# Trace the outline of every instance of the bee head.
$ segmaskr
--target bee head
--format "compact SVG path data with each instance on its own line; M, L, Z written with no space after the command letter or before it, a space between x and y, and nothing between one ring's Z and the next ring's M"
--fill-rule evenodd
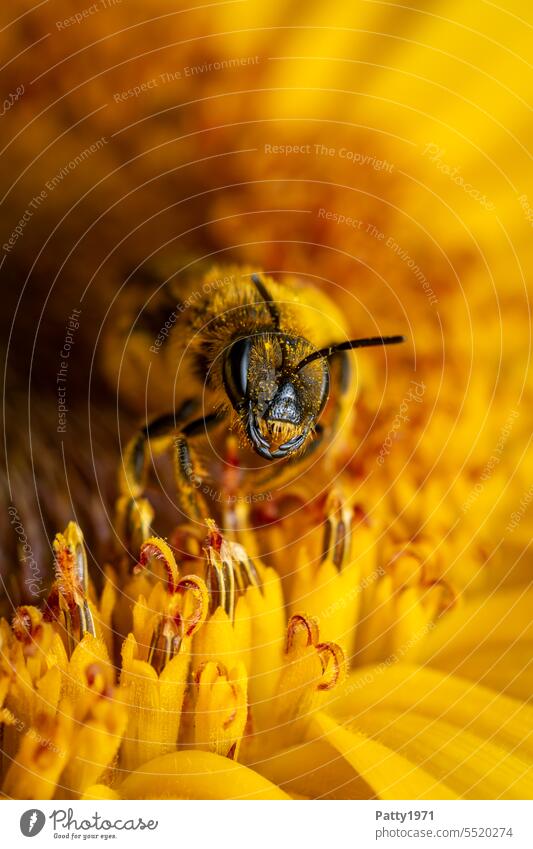
M277 331L260 333L236 339L227 350L224 360L223 374L226 391L253 448L262 457L269 460L287 457L300 451L309 439L327 402L329 394L329 358L339 352L358 348L397 344L405 341L403 336L383 336L354 339L317 349L307 340Z
M287 457L301 450L308 440L328 398L329 390L329 370L327 361L323 356L305 362L316 350L307 340L279 332L265 332L237 339L229 348L224 359L224 382L227 394L254 450L262 457L269 460Z

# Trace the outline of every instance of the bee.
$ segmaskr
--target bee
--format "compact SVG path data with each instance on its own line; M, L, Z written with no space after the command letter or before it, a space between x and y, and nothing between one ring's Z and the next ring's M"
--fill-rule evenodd
M258 473L274 478L282 472L289 476L314 453L318 445L332 440L355 398L354 372L350 367L349 351L360 348L404 342L403 335L348 339L344 317L324 292L296 281L278 281L249 267L216 267L202 278L173 284L161 270L154 281L158 290L134 319L127 309L106 339L104 357L107 367L121 375L117 389L132 403L144 399L147 419L126 445L120 470L118 511L124 538L147 537L152 514L144 495L152 456L167 450L172 453L179 510L191 519L204 522L210 512L202 483L205 467L198 460L196 446L200 440L210 445L212 458L224 457L224 443L231 432L239 447L239 467L257 478Z

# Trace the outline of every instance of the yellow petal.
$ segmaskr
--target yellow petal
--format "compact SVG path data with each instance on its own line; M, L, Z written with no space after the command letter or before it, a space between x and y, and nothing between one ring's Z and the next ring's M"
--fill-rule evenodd
M86 633L74 650L69 663L64 682L64 694L74 705L87 692L87 672L90 667L96 666L104 676L110 687L114 682L114 672L109 660L107 649L103 641Z
M251 667L252 673L249 679L249 690L254 722L258 728L268 725L268 716L271 710L269 702L273 697L278 683L282 663L286 621L283 596L279 576L272 568L264 568L262 572L261 588L254 586L247 587L246 599L251 615Z
M310 731L314 731L316 736L322 737L339 751L370 786L379 798L384 800L411 799L429 800L458 798L453 791L419 766L381 743L371 739L362 733L344 727L323 713L317 713L311 718Z
M113 625L113 613L117 600L117 576L114 570L110 567L106 567L105 572L105 580L99 606L99 624L102 636L107 648L110 657L113 651L113 638L114 634Z
M236 759L245 728L248 710L247 699L247 674L242 662L229 672L223 667L213 662L209 662L197 673L197 697L195 709L195 742L197 747L209 751Z
M250 645L251 647L252 621L252 617L246 594L238 598L235 605L234 621L233 624L235 641L235 645L240 648L240 655L239 660L243 662L246 668L247 672L250 672L251 656Z
M484 738L491 739L510 750L523 751L525 757L533 758L533 740L530 735L533 724L533 709L519 701L497 693L473 682L432 669L404 664L394 664L388 667L366 667L351 674L344 686L344 691L329 710L337 716L358 719L362 713L383 709L392 709L401 713L411 710L429 718L440 718L462 729L467 729Z
M119 800L120 797L114 790L107 786L102 784L96 784L87 788L81 796L81 800L97 801L112 800Z
M128 724L121 750L121 763L124 769L134 769L140 764L172 750L176 746L181 718L181 712L189 667L190 659L188 651L180 653L168 662L159 677L151 664L136 659L137 647L134 635L130 634L123 646L123 668L121 678L121 686L128 713Z
M442 617L433 631L425 639L422 647L423 655L420 659L436 667L470 679L524 700L529 699L531 694L531 662L533 655L533 620L531 613L533 592L528 590L496 592L488 596L476 597L470 602Z
M459 796L471 799L529 799L533 794L533 777L530 759L525 760L489 740L437 718L429 719L414 712L399 713L389 710L372 710L358 717L357 724L363 731L416 763L420 763L427 772L444 782Z
M55 714L59 702L62 680L62 673L59 667L55 666L48 670L42 678L36 683L36 712L40 714L47 714L51 716Z
M187 750L166 755L145 764L127 777L116 790L123 799L249 799L276 800L289 799L288 795L254 771L228 759L213 753Z
M115 699L97 697L81 724L76 724L73 733L70 759L60 778L60 798L74 798L80 796L87 787L97 782L113 760L119 748L127 723L127 714L125 706ZM60 707L60 713L68 714L69 706L64 700Z
M53 798L56 792L56 786L69 754L72 734L72 720L70 714L60 714L52 720L47 718L40 722L36 728L31 728L23 737L15 759L11 762L1 790L8 798L21 799L36 799L47 800Z
M194 637L193 666L195 670L207 661L219 661L228 668L233 667L241 658L240 647L236 644L235 634L232 623L226 612L219 606Z
M296 794L316 799L367 799L376 798L373 790L354 769L352 765L328 743L320 740L314 740L257 759L249 765L292 796Z

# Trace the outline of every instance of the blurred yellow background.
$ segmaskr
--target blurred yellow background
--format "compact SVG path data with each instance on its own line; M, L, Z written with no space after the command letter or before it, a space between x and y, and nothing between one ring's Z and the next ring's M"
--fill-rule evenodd
M486 553L495 550L491 568L514 575L532 523L528 511L512 534L504 530L531 485L529 344L530 340L529 284L533 195L529 144L531 71L528 55L531 25L525 4L437 3L422 5L363 1L345 4L228 2L170 9L168 3L102 0L87 6L54 0L37 6L28 2L2 12L3 149L0 161L2 184L2 267L9 398L16 411L8 424L7 454L18 459L11 473L24 479L31 430L37 443L56 421L46 418L46 406L55 404L54 379L66 323L73 307L82 309L76 340L76 373L70 377L71 427L64 441L75 472L93 350L97 366L90 372L97 398L105 397L97 383L100 337L109 309L120 315L127 274L151 257L171 252L179 267L246 260L274 275L295 274L332 292L349 316L354 335L404 331L410 344L385 367L380 353L367 355L374 365L355 425L355 436L373 442L359 464L372 467L374 488L391 479L406 488L437 488L430 514L444 515ZM42 508L48 533L65 522L71 506L57 495L65 486L59 442L53 439L46 460L33 444L33 460L55 487ZM429 387L410 424L381 470L373 462L412 378ZM498 456L466 510L462 509L495 451ZM95 443L113 439L92 422ZM78 476L95 484L84 460ZM30 385L30 412L19 399ZM497 450L510 416L513 426Z
M525 2L391 2L368 0L342 3L239 0L178 6L162 0L46 0L37 4L23 0L0 11L2 109L0 245L3 309L5 463L0 521L4 609L27 597L32 576L40 586L50 572L49 540L74 516L85 532L91 559L100 564L113 546L112 512L119 442L130 437L143 404L118 404L106 367L103 341L131 307L134 294L148 304L158 285L149 268L159 262L200 279L211 264L247 263L277 278L293 277L327 292L346 317L352 336L404 333L408 343L392 351L369 351L358 357L359 399L344 436L344 487L362 523L360 552L373 533L368 571L381 566L380 578L346 626L356 638L356 664L385 663L402 646L401 661L431 665L448 676L439 683L444 704L458 675L525 702L532 692L531 553L533 498L530 280L532 271L533 184L531 162L531 10ZM270 527L254 544L279 550L273 561L283 576L299 567L291 593L325 607L301 543L317 519L302 508L285 528ZM481 758L472 777L450 744L454 792L477 796L485 769ZM64 418L58 418L58 368L70 333ZM411 741L408 692L390 736ZM436 744L429 732L419 753L414 747L408 757L430 759ZM505 773L497 768L487 798L506 792ZM369 698L368 734L383 733ZM433 706L425 668L415 673ZM489 741L499 718L490 713L488 753L499 764ZM381 698L388 687L377 676L369 685ZM346 697L343 709L351 717L356 699ZM305 543L315 557L320 543L311 537ZM462 729L466 715L462 707L454 720Z

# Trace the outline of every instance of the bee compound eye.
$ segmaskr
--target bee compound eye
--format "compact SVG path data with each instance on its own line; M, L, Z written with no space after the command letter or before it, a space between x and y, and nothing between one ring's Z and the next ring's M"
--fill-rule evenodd
M248 386L248 371L250 359L251 342L250 338L242 338L233 343L227 353L224 364L224 379L226 390L230 399L234 405L239 404L246 395Z

